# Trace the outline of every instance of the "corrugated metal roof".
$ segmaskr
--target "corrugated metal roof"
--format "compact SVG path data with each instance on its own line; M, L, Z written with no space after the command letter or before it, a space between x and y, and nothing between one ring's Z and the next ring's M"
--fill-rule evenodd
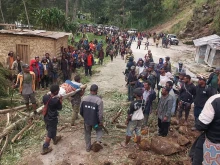
M11 30L0 30L0 34L9 34L18 35L31 36L35 36L48 38L57 39L62 38L62 37L71 35L71 33L61 32L50 31L40 30L22 30L22 31L19 29L13 29Z
M193 39L194 44L196 47L205 45L210 44L213 42L220 40L220 37L218 35L214 34L215 35L209 35L211 36L204 37L194 40Z

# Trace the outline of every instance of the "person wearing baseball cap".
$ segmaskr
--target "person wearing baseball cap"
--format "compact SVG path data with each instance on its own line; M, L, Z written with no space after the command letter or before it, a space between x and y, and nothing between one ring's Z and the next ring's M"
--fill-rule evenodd
M198 79L198 85L196 87L196 93L194 101L194 112L195 124L200 114L203 109L206 102L209 98L215 94L216 94L216 92L212 87L208 86L207 86L206 82L206 78L202 76L197 77ZM197 129L194 127L196 126L192 127L192 129L193 131Z
M19 87L19 91L21 94L23 98L26 105L27 110L29 110L29 100L31 101L32 105L32 109L33 109L35 114L37 113L36 110L36 106L35 89L35 73L31 71L30 72L30 68L28 64L23 64L22 66L22 70L24 70L17 75L17 80L15 86L14 84L14 88Z

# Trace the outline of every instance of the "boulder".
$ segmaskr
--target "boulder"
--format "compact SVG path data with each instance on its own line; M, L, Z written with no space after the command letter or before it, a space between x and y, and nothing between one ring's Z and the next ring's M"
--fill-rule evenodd
M137 154L136 153L132 153L128 155L128 158L132 159L136 159L137 158Z
M187 127L188 126L180 126L179 128L179 132L182 134L186 135L190 132L189 131Z
M156 153L159 154L167 156L172 155L172 154L180 152L182 150L179 144L178 144L170 139L166 137L156 137L158 138L153 138L151 142L150 149Z
M176 139L176 141L180 146L184 146L190 143L190 140L186 138L186 137L182 135L177 132L176 132L174 133L173 133L172 137Z
M91 147L91 150L94 152L98 152L102 149L103 149L102 145L98 143L94 142Z
M150 140L146 139L142 139L140 144L139 147L141 150L146 151L150 150L150 146L151 144Z

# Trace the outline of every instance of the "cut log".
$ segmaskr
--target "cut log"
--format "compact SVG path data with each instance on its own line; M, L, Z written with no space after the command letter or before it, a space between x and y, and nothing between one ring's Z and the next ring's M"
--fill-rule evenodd
M15 127L23 122L27 121L35 116L34 112L33 111L30 115L30 117L26 117L22 118L8 126L9 127L6 127L0 135L0 139L2 138L11 132ZM76 91L69 93L63 96L62 99L65 99L74 95L80 91L81 91L81 89L77 89ZM36 112L40 114L42 111L44 106L39 107L36 111L38 111Z
M6 138L4 145L1 150L0 153L0 159L3 153L7 147L9 140L9 135L7 135Z
M27 125L17 134L15 136L11 141L13 144L17 138L22 135L23 135L24 132L31 127L34 123L31 123Z
M115 123L117 119L121 116L122 110L123 109L120 109L116 116L113 118L112 123Z
M24 110L26 107L26 105L20 105L22 106L15 107L13 108L0 110L0 114L4 114L9 113L20 110Z
M25 116L29 117L30 115L27 113L18 111L18 113L19 113Z

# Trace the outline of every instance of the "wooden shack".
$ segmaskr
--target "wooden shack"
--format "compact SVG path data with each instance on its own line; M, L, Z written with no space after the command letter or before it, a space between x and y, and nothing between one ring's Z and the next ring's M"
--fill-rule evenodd
M206 62L208 65L208 58L211 51L211 44L216 42L220 41L220 37L218 35L214 34L215 35L209 35L211 36L204 37L194 40L193 41L196 48L195 60L197 63L201 63L205 64ZM211 62L211 59L210 60Z
M68 46L68 38L71 33L59 32L40 30L25 30L14 29L10 30L0 30L0 62L6 65L6 61L8 54L9 51L13 51L15 54L20 56L22 60L26 63L29 63L30 59L34 58L35 56L39 56L41 57L45 55L45 53L49 53L51 57L55 56L59 56L61 52L61 48L64 48Z

